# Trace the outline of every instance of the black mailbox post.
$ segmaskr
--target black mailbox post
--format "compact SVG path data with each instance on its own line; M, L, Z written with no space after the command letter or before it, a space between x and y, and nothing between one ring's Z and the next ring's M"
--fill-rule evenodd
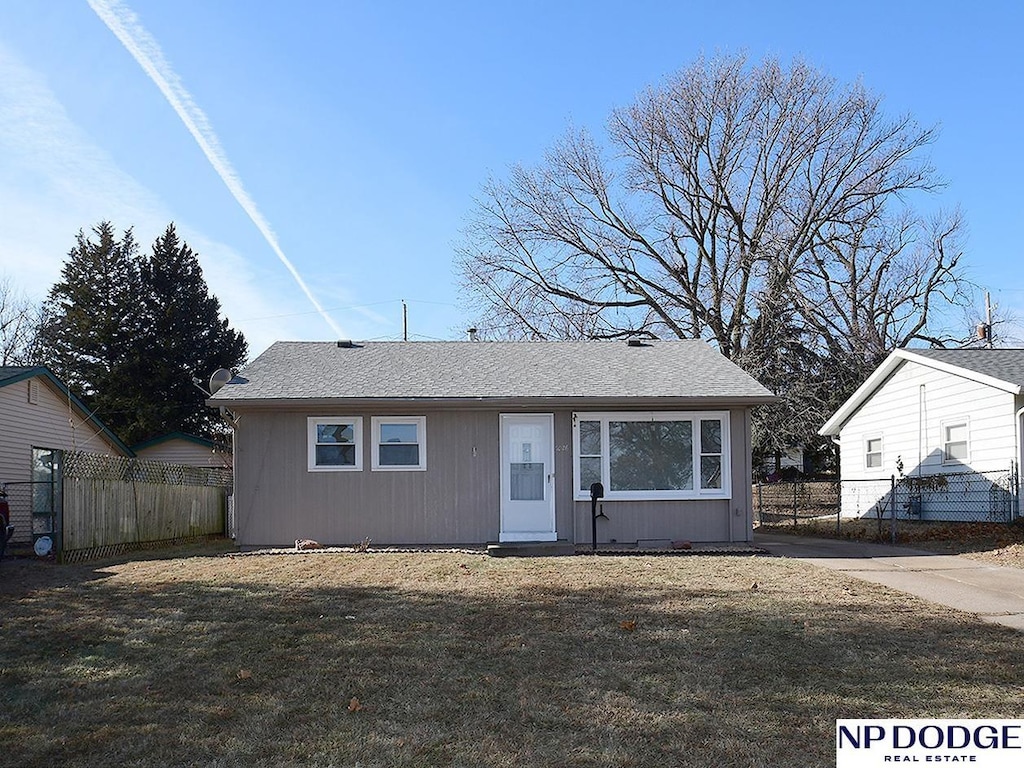
M598 500L604 497L604 491L603 484L599 482L591 483L590 490L592 505L592 550L596 551L597 547L597 520L599 516L597 510ZM603 512L600 516L604 517Z

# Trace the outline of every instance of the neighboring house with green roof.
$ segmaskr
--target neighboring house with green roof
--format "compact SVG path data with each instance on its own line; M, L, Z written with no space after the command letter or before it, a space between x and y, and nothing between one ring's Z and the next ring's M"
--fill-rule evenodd
M598 541L622 545L665 546L676 539L697 542L750 542L752 535L750 412L754 406L776 400L770 392L703 341L462 342L278 342L209 399L209 405L225 408L234 422L235 515L238 544L245 548L287 545L306 537L327 545L349 545L368 537L377 545L477 545L490 542L563 542L582 545L591 541L591 485L600 482L604 488Z
M0 367L0 483L8 485L13 523L16 527L13 544L32 542L33 527L36 534L46 533L46 515L39 514L33 519L33 509L39 513L59 500L61 475L60 468L65 452L82 451L118 456L132 456L132 451L93 414L46 368L41 366L21 367Z
M842 509L845 516L892 515L891 489L893 476L898 480L896 514L927 520L1008 520L1017 515L1017 485L1024 432L1024 349L895 349L819 431L838 442L843 490Z
M230 468L231 463L230 445L179 431L174 431L131 446L136 457L179 465L215 468Z

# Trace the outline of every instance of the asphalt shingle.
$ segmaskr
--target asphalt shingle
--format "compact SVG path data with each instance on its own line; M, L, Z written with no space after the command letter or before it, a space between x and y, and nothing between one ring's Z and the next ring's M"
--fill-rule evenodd
M988 376L1009 383L1024 387L1024 349L981 349L907 349L906 351L919 356Z
M652 341L640 346L630 346L624 341L460 342L364 342L346 348L334 342L277 342L212 397L216 401L288 400L348 398L371 399L648 398L710 398L762 403L774 399L769 391L702 340Z

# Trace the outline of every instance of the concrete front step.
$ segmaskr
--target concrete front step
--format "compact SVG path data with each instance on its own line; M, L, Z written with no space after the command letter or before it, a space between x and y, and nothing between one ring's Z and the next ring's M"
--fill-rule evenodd
M574 555L576 551L575 545L564 539L552 542L511 542L489 543L487 547L487 554L493 557L524 557L563 556Z

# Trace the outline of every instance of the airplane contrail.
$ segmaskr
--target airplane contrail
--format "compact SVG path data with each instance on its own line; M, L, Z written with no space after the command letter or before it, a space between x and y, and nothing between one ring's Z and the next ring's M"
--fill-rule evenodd
M216 172L317 311L339 339L345 335L316 298L294 265L282 250L273 231L242 184L237 174L231 165L206 115L195 102L166 58L157 42L140 23L136 14L120 0L87 0L91 8L120 41L160 90L189 131Z

